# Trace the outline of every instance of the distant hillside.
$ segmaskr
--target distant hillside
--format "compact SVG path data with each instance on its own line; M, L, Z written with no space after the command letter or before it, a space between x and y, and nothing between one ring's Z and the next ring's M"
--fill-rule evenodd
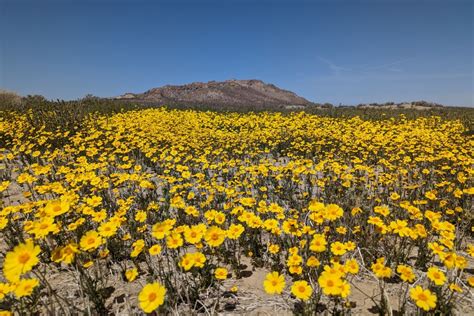
M200 105L230 107L246 107L251 106L257 108L275 108L300 109L316 104L301 97L290 91L281 89L272 84L267 84L260 80L227 80L222 82L212 81L205 83L198 82L182 85L168 85L161 87L151 89L143 93L127 93L114 99L121 100L135 101L141 103L161 105L165 104L170 105Z
M21 104L22 102L22 97L16 93L14 92L5 90L0 88L0 103L3 107L14 106L12 107L17 106Z
M426 110L440 108L444 107L443 105L431 102L423 101L413 101L411 102L405 102L399 103L389 102L380 104L380 103L361 104L357 105L357 108L364 109L405 109Z

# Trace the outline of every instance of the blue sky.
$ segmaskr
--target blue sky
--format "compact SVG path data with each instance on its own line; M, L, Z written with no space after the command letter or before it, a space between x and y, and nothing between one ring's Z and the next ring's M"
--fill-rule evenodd
M90 0L82 1L0 0L0 87L23 94L42 94L48 98L77 99L89 93L100 96L114 96L129 92L142 92L153 87L201 81L256 78L295 92L311 101L350 104L370 102L425 100L451 105L474 106L473 67L473 1L441 0L291 1L226 0L214 1L134 1Z

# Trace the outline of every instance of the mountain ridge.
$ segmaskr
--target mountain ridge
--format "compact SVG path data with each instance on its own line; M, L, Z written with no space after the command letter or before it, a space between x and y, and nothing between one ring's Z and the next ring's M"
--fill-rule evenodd
M292 107L303 108L307 106L315 105L315 103L304 98L291 91L279 88L273 84L266 83L260 80L254 79L241 80L231 79L224 81L194 82L182 85L167 85L160 87L150 89L142 93L131 93L129 92L114 98L118 100L126 100L145 103L158 104L170 104L193 105L204 104L218 106L245 106L268 107L281 107L285 108Z

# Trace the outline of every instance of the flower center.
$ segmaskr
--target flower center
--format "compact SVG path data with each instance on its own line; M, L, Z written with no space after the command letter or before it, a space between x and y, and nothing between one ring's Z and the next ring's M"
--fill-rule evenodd
M150 293L148 297L148 300L151 301L151 302L155 300L157 296L156 293Z
M24 253L19 256L18 260L21 264L25 264L30 259L30 255L28 253Z

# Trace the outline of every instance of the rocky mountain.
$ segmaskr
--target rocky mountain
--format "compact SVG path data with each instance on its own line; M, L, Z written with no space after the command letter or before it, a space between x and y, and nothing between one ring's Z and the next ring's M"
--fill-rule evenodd
M212 81L206 83L198 82L182 85L168 85L161 87L151 89L143 93L127 93L114 99L124 100L157 105L196 105L221 106L225 108L238 106L245 107L251 106L257 108L264 108L268 107L279 108L302 108L315 104L301 97L290 91L281 89L272 84L267 84L260 80L227 80L222 82Z

